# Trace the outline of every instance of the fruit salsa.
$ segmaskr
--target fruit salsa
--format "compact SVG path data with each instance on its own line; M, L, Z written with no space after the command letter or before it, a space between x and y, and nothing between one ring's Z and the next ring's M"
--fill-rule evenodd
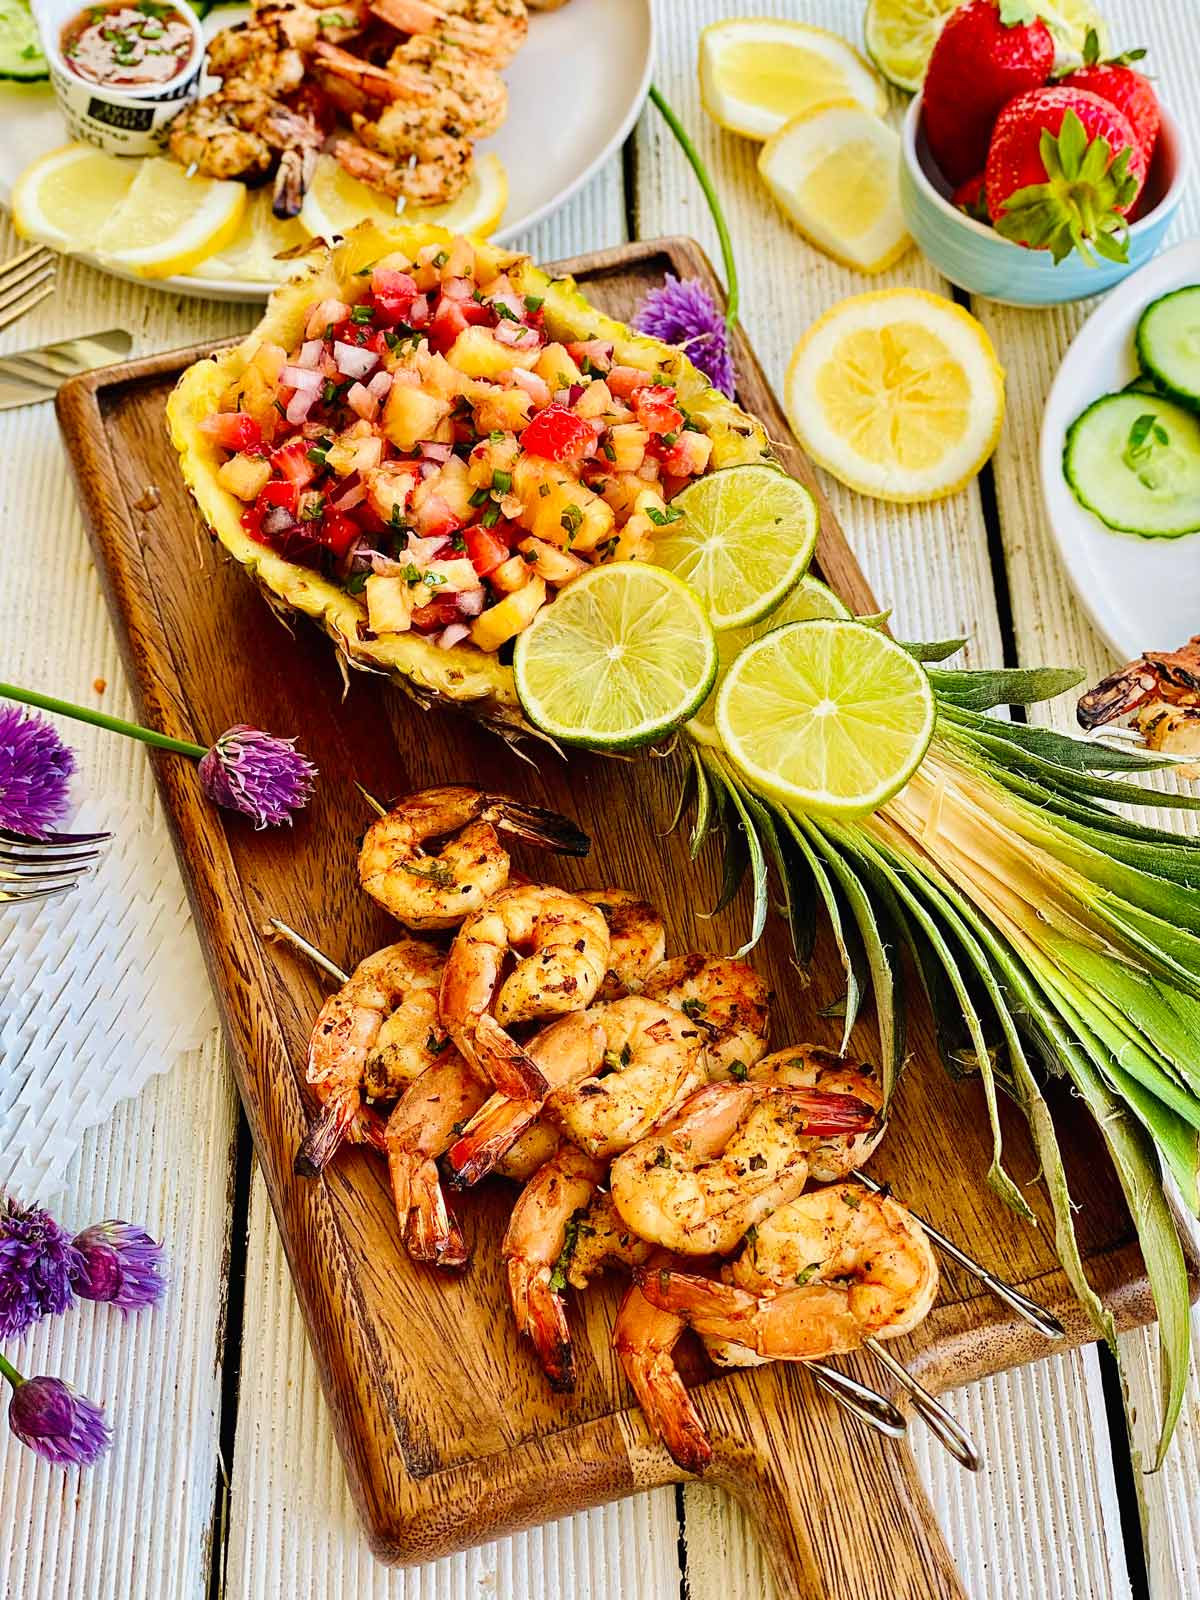
M614 363L612 344L598 339L565 344L547 338L540 298L517 293L504 269L487 268L468 239L422 247L414 259L392 252L358 274L361 298L315 300L298 349L264 341L200 429L225 452L217 482L245 504L241 524L254 540L364 597L371 636L418 631L448 649L463 642L494 652L522 631L555 591L599 562L650 558L655 529L676 519L670 498L709 465L713 442L686 414L666 377Z

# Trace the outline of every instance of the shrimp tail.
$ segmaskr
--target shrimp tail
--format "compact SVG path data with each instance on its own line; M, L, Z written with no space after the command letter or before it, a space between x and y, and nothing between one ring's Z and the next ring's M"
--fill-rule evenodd
M311 1178L319 1176L354 1125L360 1108L357 1094L350 1094L332 1099L326 1102L309 1128L296 1152L293 1163L294 1172L298 1177Z
M750 1342L751 1324L759 1309L758 1298L744 1289L704 1276L666 1268L636 1267L633 1271L634 1282L651 1305L662 1311L683 1317L700 1335L740 1343Z
M515 1100L536 1100L539 1107L549 1093L552 1087L530 1054L511 1037L490 1014L486 1013L479 1018L473 1044L475 1061L501 1094Z
M414 1260L431 1263L443 1268L460 1269L466 1265L470 1254L464 1235L442 1191L436 1162L432 1158L415 1159L406 1152L393 1152L389 1157L389 1168L395 1205L408 1253Z
M511 1258L508 1264L510 1292L518 1331L531 1339L541 1366L555 1392L571 1392L576 1384L573 1347L563 1298L551 1285L551 1271L544 1267L530 1269L527 1263Z
M624 1371L655 1437L661 1439L677 1464L688 1472L701 1473L712 1460L712 1447L703 1424L673 1359L673 1351L685 1322L657 1309L636 1281L629 1287L616 1318L612 1342ZM635 1281L646 1275L643 1268L635 1272Z
M878 1109L851 1095L826 1091L816 1088L781 1085L771 1085L766 1088L769 1096L783 1099L795 1106L804 1118L806 1132L825 1135L854 1134L870 1131L878 1124Z
M561 814L545 808L522 804L507 797L489 796L484 814L500 830L524 841L558 853L573 856L585 856L590 852L591 840L573 821Z
M1114 672L1083 694L1077 703L1077 720L1084 729L1092 730L1134 710L1152 696L1158 686L1156 676L1143 657Z
M537 1117L541 1105L495 1093L469 1120L446 1154L444 1163L451 1182L458 1188L470 1187L492 1172L497 1164Z

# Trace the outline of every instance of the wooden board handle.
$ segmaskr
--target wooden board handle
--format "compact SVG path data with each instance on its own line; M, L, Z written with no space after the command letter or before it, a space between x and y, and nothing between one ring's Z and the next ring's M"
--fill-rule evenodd
M903 1442L884 1439L849 1416L800 1372L781 1364L692 1392L714 1441L714 1460L704 1479L725 1486L747 1509L771 1568L780 1600L963 1600L965 1595L916 1471L910 1450Z

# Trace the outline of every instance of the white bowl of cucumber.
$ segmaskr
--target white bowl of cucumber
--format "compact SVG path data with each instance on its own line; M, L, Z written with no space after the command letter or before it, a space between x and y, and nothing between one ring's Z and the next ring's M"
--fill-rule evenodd
M1129 660L1150 648L1175 648L1200 630L1200 240L1192 238L1151 262L1107 296L1071 344L1048 396L1042 424L1040 458L1042 489L1049 520L1072 586L1097 629L1115 652Z

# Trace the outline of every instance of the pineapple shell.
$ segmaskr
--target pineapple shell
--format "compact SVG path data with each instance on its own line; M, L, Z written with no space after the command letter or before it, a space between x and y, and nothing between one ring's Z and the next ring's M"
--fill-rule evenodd
M451 235L433 226L380 227L364 222L335 246L314 245L307 268L273 293L259 326L236 347L195 363L183 373L167 404L167 420L184 478L208 527L257 583L276 611L303 613L324 627L349 667L386 674L422 704L454 704L510 738L535 733L522 714L509 665L467 643L445 650L416 633L370 636L365 603L309 569L288 561L249 537L240 522L244 505L216 481L223 453L200 432L200 421L217 409L221 395L242 374L260 343L268 340L292 351L302 340L308 309L318 300L335 297L351 303L361 298L365 278L357 274L384 255L398 250L411 258L426 244L449 242ZM527 258L475 240L477 257L496 271L507 270L519 293L541 297L549 337L564 342L597 338L613 342L617 363L665 374L676 387L680 402L713 442L713 468L770 458L770 447L762 425L715 389L678 349L635 332L591 306L572 278L551 278Z

